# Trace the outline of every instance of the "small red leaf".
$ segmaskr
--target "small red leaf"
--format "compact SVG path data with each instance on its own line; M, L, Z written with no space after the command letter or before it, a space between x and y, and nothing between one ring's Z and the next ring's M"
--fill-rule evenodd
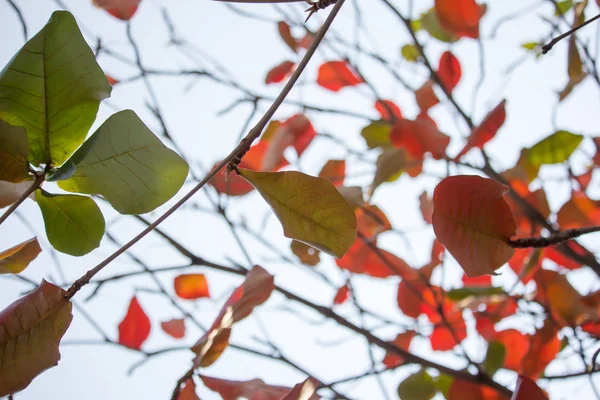
M521 366L522 361L529 349L529 336L522 333L514 329L507 329L497 333L495 340L503 344L506 350L504 362L504 367L514 371L519 371Z
M487 287L491 286L492 282L491 276L487 275L483 275L478 277L470 278L466 275L463 275L462 281L465 287L471 287L475 286Z
M435 123L431 120L427 118L419 118L416 120L401 119L395 123L390 134L392 144L396 147L402 147L406 149L410 155L418 159L422 159L426 153L431 153L434 158L439 160L445 156L446 149L450 142L450 137L439 131Z
M358 85L364 82L355 72L351 70L346 61L332 61L331 62L327 62L321 65L318 72L317 83L321 86L332 91L336 92L346 87Z
M119 338L118 342L122 345L135 349L140 349L145 340L148 338L151 328L151 324L149 318L141 307L135 295L131 300L131 301L126 315L119 325Z
M194 379L188 379L184 384L183 388L181 389L177 398L177 400L199 400L199 398L196 393L196 386L193 380Z
M457 36L462 37L479 38L479 22L485 11L485 6L478 5L474 0L435 0L435 10L442 26L447 30Z
M278 24L278 31L282 39L285 43L293 52L297 52L298 45L296 40L293 36L291 32L290 26L284 21L280 21Z
M423 86L415 91L415 95L417 104L422 112L426 112L431 108L439 103L440 101L436 94L435 94L433 81L429 80L423 84Z
M452 92L459 82L461 78L462 74L461 66L459 61L451 52L447 51L442 54L440 59L437 73L442 83L448 92Z
M291 61L285 61L280 64L272 68L267 74L265 81L266 84L278 83L283 81L293 70L295 66L295 63Z
M346 284L338 289L334 298L333 303L334 305L338 305L342 304L348 299L350 290L349 286Z
M119 81L111 76L107 75L106 76L106 77L110 85L114 85L113 86L119 83Z
M92 0L94 5L100 8L104 9L113 16L122 20L130 20L137 10L141 0Z
M379 100L375 103L375 107L378 112L383 120L387 121L392 122L394 118L398 120L403 118L402 113L400 109L393 101L389 100Z
M533 379L537 379L544 371L546 367L556 356L560 350L561 342L558 336L558 330L552 321L548 318L541 329L537 330L535 334L531 336L530 340L529 351L522 361L520 373Z
M163 331L174 338L179 339L183 338L185 335L185 323L183 319L174 319L161 323L161 327Z
M194 299L210 297L209 287L206 278L203 274L184 274L177 276L174 280L174 288L177 296L183 299L194 300Z
M547 394L531 379L526 376L520 375L518 379L517 385L513 394L511 400L548 400Z
M420 208L423 218L426 223L430 224L432 223L433 207L433 203L432 199L428 196L427 192L423 192L419 197Z
M409 331L402 333L397 335L397 336L392 343L397 347L404 350L408 351L411 342L415 335L415 331ZM394 353L387 352L382 362L388 368L393 368L398 366L403 363L403 359L399 356Z
M373 238L381 233L392 229L391 223L383 211L378 206L370 204L367 204L359 208L357 208L355 212L357 220L357 232L367 238Z
M456 159L460 159L464 155L472 148L482 148L489 141L494 138L500 128L504 123L506 119L506 108L505 110L506 100L502 100L485 118L479 126L472 131L465 146L456 157Z

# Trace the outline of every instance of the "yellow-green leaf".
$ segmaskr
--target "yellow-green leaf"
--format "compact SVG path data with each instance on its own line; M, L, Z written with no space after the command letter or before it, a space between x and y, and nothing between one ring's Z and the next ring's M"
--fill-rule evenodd
M398 388L398 395L401 400L429 400L434 398L438 390L432 378L425 370L421 369L421 370L411 375L401 382Z
M528 159L532 165L537 166L544 164L552 164L561 163L567 160L579 145L583 139L583 135L574 134L568 131L560 130L542 140L533 146L528 152Z
M391 134L392 126L389 122L383 121L376 121L371 123L361 130L361 134L365 140L367 144L367 146L371 149L379 147L392 147L390 135Z
M444 28L442 26L440 22L437 14L433 8L421 15L421 24L422 28L426 31L433 37L443 42L451 43L457 41L459 37L449 32Z
M83 196L71 195L54 195L39 189L36 193L36 200L42 212L47 236L50 243L57 250L75 256L84 255L98 247L105 230L105 223L104 218L99 208L91 198Z
M14 393L27 387L34 378L45 370L56 365L60 359L59 342L72 321L72 304L65 297L66 291L44 280L36 289L10 305L0 313L0 397Z
M421 54L417 46L413 44L405 44L401 49L401 53L402 55L407 61L412 62L417 62Z
M0 118L12 125L25 127L27 131L29 146L29 159L34 165L44 164L61 165L84 140L96 116L100 101L110 96L111 86L96 61L93 53L83 37L72 14L65 11L55 11L43 29L27 42L0 73Z
M303 242L337 258L341 258L355 241L357 225L356 217L352 208L330 181L326 179L313 177L296 171L280 172L255 172L247 170L240 170L240 174L254 186L271 207L283 226L285 236Z
M96 131L61 169L74 171L71 178L58 182L59 187L70 192L102 195L118 211L123 214L138 214L150 212L170 199L181 187L185 181L189 168L187 163L176 153L164 145L131 110L124 110L113 115ZM65 179L60 176L56 179Z
M16 127L0 120L0 180L9 182L16 183L29 179L28 172L28 164L27 160L28 152L28 144L26 131L21 127Z
M17 274L23 271L38 255L42 251L36 237L28 240L14 246L0 253L0 274Z

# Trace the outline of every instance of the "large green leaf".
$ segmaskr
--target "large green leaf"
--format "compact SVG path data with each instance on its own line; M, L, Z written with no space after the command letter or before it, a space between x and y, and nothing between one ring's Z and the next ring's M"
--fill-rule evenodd
M285 236L305 243L338 258L342 257L354 242L356 238L357 221L353 209L328 179L318 178L294 171L271 173L273 172L255 172L247 170L240 170L240 174L254 186L271 207L282 224Z
M436 387L432 377L423 369L411 375L402 382L400 384L398 388L398 395L401 400L430 400L436 395L437 391L437 387Z
M561 163L567 160L573 152L579 145L583 139L583 135L575 134L564 130L560 130L545 138L533 146L528 153L528 159L535 167L544 164L552 164Z
M65 11L56 11L42 30L28 41L0 73L0 118L12 125L26 127L29 143L29 160L36 165L43 164L61 165L83 141L96 116L100 101L110 96L111 86L96 61L92 51L85 41L72 15Z
M0 180L16 183L29 179L27 158L28 154L28 144L26 131L21 127L15 127L0 120Z
M75 256L84 255L98 247L105 230L105 223L104 218L99 208L91 198L83 196L69 195L53 195L39 188L36 192L36 200L42 212L47 236L49 241L56 250Z
M73 170L73 176L58 183L61 188L72 192L102 195L119 212L125 214L138 214L150 212L171 198L181 188L188 174L188 165L178 154L166 147L162 143L131 110L125 110L111 116L86 142L61 169Z
M10 305L0 313L0 397L10 394L23 389L28 386L32 379L48 368L57 365L60 358L59 343L70 324L72 319L72 304L65 297L66 292L60 288L43 280L36 289Z

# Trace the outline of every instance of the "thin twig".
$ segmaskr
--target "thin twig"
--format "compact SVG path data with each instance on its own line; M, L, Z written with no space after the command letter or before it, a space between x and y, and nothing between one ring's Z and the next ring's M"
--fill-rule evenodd
M599 14L587 20L581 24L574 27L568 31L560 35L553 39L548 43L542 46L542 54L547 54L553 47L555 45L562 40L570 36L576 32L580 29L600 18L600 14Z
M600 232L600 226L594 226L594 227L570 229L560 232L555 233L548 237L537 237L521 238L513 240L509 240L508 243L512 248L543 248L558 244L564 243L583 235L591 233Z
M43 173L39 175L31 185L5 212L0 218L0 225L25 201L25 199L41 186L45 179L45 174Z

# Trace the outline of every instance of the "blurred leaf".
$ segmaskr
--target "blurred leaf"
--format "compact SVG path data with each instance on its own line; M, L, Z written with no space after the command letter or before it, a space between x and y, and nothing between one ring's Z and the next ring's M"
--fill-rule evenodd
M410 62L417 62L421 55L421 54L418 48L415 44L405 44L401 49L401 53L405 60L406 60Z
M136 12L138 7L141 0L92 0L93 4L98 7L105 9L108 13L115 17L125 21L130 20Z
M185 299L192 300L200 298L206 298L210 297L210 293L207 280L204 274L198 273L193 274L183 274L174 278L174 289L178 297Z
M496 295L505 294L505 293L502 287L479 287L474 286L470 287L466 287L454 289L447 291L447 296L450 300L459 301L471 296L475 297Z
M345 176L346 172L346 164L345 160L329 160L322 169L319 174L318 177L327 179L331 181L335 187L343 186Z
M161 327L165 333L172 337L177 339L181 339L185 337L185 319L172 319L168 321L161 322Z
M423 368L421 370L411 375L401 382L397 390L399 398L403 400L429 400L434 398L437 392L437 388L434 383L433 379Z
M505 346L501 343L497 342L491 342L488 346L485 358L482 366L489 376L491 377L495 374L497 370L503 367L506 354L506 350Z
M10 248L1 252L0 253L0 274L17 274L21 272L42 252L36 237L34 237Z
M378 100L375 104L375 108L380 115L382 120L386 121L391 122L395 119L403 119L402 113L400 109L397 104L390 100Z
M485 7L478 4L473 0L435 0L435 10L442 26L448 31L459 37L479 38L479 22L485 11Z
M460 81L462 75L462 71L461 66L459 61L453 53L447 51L442 54L440 58L437 74L440 80L449 93L456 87Z
M466 144L459 154L455 158L459 159L472 148L478 148L482 149L485 144L492 139L493 139L506 120L506 108L505 110L506 100L502 100L494 109L489 112L479 126L473 129Z
M456 42L459 38L459 37L448 31L442 26L439 19L435 9L431 9L425 13L421 14L421 24L422 28L426 31L433 37L443 42L449 43Z
M519 375L516 387L511 400L548 400L549 398L545 392L531 379L523 375Z
M296 255L301 262L306 265L313 266L317 265L320 261L320 251L302 242L296 240L292 240L291 244L291 248L292 252Z
M1 120L0 121L0 180L14 183L18 183L30 179L27 159L29 150L26 130L21 127L12 126Z
M216 378L200 375L200 377L207 388L215 392L219 393L222 398L226 400L232 400L241 398L267 400L280 400L292 389L288 387L268 385L260 379L254 379L247 381L235 381ZM316 396L311 396L311 400Z
M388 122L384 121L375 121L363 128L361 132L361 136L365 139L367 146L371 149L379 147L385 148L388 147L392 147L390 135L392 129L392 125Z
M265 81L266 84L279 83L283 81L294 71L295 63L291 61L284 61L271 69L267 74Z
M124 318L118 326L119 334L118 343L124 346L135 349L139 349L149 336L151 328L151 322L139 303L135 295L131 300L126 314Z
M28 191L33 183L34 185L34 180L25 181L18 183L12 183L0 180L0 208L6 207L12 204L19 199L21 195Z
M334 92L337 92L344 88L358 85L364 83L361 77L354 71L351 68L346 61L329 61L331 62L326 62L321 65L318 72L317 83L322 87Z
M577 148L583 139L583 135L574 134L570 132L562 130L560 130L542 140L529 149L528 154L528 159L532 165L537 166L544 164L554 164L561 163L569 159L571 155Z

